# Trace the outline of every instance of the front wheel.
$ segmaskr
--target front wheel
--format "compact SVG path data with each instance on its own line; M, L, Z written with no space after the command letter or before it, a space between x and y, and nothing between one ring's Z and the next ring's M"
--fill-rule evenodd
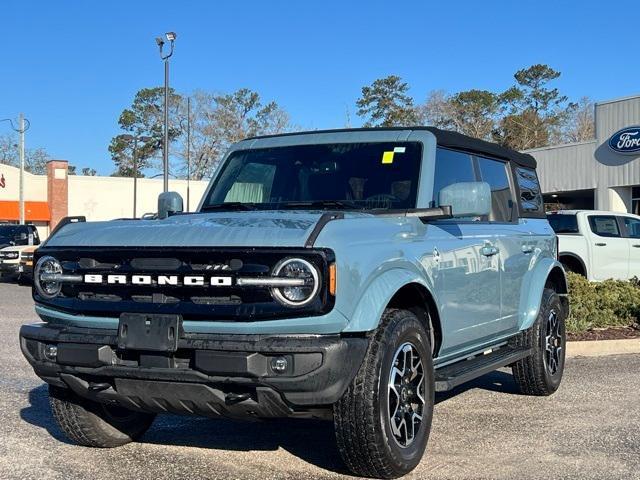
M334 405L334 423L338 448L347 467L356 475L380 478L395 478L406 474L418 465L426 448L432 420L434 400L434 373L428 332L415 314L407 310L387 309L384 314L380 325L371 341L365 358L356 377L341 399Z
M538 316L535 321L532 329L525 334L520 341L522 345L531 346L533 351L530 356L515 363L512 367L515 380L521 392L528 395L547 396L555 392L560 385L564 370L566 350L565 311L558 295L553 289L545 288Z
M58 424L67 437L79 445L94 447L107 448L121 446L139 438L151 425L155 417L154 414L131 411L118 406L108 406L87 400L66 389L50 386L49 394L51 409Z

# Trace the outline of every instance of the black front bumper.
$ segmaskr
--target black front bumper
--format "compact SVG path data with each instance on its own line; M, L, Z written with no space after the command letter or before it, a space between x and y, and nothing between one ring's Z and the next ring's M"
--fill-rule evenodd
M18 275L19 273L19 265L15 263L0 263L0 275L4 275L9 276Z
M178 349L173 353L138 351L118 348L117 330L80 328L42 323L22 326L20 332L21 348L36 374L49 384L72 389L75 393L95 401L143 411L181 413L210 416L251 417L319 416L340 398L355 376L363 360L368 344L367 337L345 337L338 335L233 335L184 333L178 341ZM46 345L56 346L57 352L55 360L45 357ZM273 367L278 359L286 359L286 369L277 373Z

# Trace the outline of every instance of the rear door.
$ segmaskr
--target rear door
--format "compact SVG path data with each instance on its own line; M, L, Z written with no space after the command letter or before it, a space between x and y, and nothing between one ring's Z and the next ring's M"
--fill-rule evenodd
M592 274L593 279L599 281L610 279L627 279L629 275L629 266L630 254L629 239L623 237L622 232L623 223L616 215L588 215L588 222L590 230L590 243Z
M623 234L627 239L629 250L629 270L628 277L640 277L640 219L635 217L627 216L621 217L624 228Z

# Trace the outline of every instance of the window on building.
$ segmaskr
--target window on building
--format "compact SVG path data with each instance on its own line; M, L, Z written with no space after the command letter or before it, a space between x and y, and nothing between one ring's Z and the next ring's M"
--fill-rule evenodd
M503 162L482 157L477 157L480 180L489 184L491 188L491 195L492 203L489 221L504 222L511 221L512 211L513 205L511 191L505 162Z
M614 216L594 216L589 216L589 222L592 232L599 236L606 237L621 237L616 217Z
M632 209L631 213L635 214L636 215L640 215L640 187L633 187L632 190Z
M520 205L522 209L527 212L543 212L543 200L538 179L535 171L531 169L520 167L515 168L516 180L520 193Z

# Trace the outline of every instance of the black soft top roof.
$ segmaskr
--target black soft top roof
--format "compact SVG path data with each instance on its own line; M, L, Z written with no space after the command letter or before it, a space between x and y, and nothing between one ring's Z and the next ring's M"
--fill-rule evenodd
M504 147L494 143L474 138L457 132L439 129L439 128L427 126L416 126L414 127L385 127L320 130L251 137L248 139L256 139L274 137L308 134L315 134L357 131L411 130L425 130L433 133L437 140L437 144L443 147L477 153L508 160L528 168L536 168L536 162L533 156Z

